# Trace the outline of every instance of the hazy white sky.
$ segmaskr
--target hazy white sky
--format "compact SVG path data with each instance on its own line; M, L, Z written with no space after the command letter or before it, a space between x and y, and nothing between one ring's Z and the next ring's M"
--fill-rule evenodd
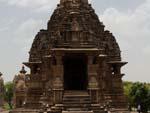
M102 20L107 29L111 31L115 36L121 48L122 52L122 56L123 60L130 62L123 69L123 71L126 75L123 80L150 82L150 0L92 0L92 5L95 9L97 14L98 14L101 22ZM30 49L34 37L39 30L44 28L45 29L48 21L55 7L59 0L0 0L0 70L4 75L5 81L9 81L13 79L14 75L18 73L22 65L22 62L28 61L28 52Z

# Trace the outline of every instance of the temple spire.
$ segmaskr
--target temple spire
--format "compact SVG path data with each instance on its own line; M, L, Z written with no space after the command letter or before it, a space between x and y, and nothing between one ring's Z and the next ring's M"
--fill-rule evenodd
M20 71L21 74L25 74L26 72L25 67L23 65L22 68Z
M60 4L62 4L66 2L70 2L80 4L81 3L88 4L88 0L60 0Z

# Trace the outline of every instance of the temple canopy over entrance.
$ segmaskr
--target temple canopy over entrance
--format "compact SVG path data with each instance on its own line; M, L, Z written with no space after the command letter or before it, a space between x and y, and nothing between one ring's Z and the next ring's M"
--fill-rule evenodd
M66 55L63 60L64 66L64 89L67 90L86 90L87 88L87 59L85 55L73 54L75 55L71 54L70 55Z

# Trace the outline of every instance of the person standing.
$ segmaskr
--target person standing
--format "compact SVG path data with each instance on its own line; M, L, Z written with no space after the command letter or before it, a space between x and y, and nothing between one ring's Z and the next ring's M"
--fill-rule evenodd
M139 104L137 108L138 113L141 113L141 105Z

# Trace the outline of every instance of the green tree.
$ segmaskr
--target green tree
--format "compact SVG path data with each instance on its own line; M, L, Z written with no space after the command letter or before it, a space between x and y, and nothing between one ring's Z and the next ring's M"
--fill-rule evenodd
M150 87L148 87L148 97L147 101L148 107L148 111L150 111ZM149 84L149 86L150 86L150 85Z
M134 103L132 97L130 95L130 91L133 84L132 82L124 82L124 93L127 99L129 105L129 109L131 112L132 109L130 108L132 108Z
M129 96L132 103L132 106L135 107L137 107L140 103L141 107L142 112L146 113L148 111L149 107L149 101L150 97L149 94L149 90L146 86L145 84L137 82L138 83L134 83L131 88L129 92Z
M12 105L13 93L13 83L11 82L7 82L5 85L5 100L8 104L10 109L12 109Z

